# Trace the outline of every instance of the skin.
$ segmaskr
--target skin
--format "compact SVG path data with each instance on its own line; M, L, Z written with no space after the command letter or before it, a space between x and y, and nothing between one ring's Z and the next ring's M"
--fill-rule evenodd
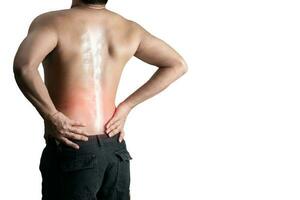
M140 25L106 9L104 5L90 5L84 4L79 1L73 1L71 9L56 11L43 14L37 17L30 26L28 34L21 44L16 54L13 68L16 81L20 89L28 100L33 104L44 120L45 128L44 138L53 137L58 141L77 149L79 145L69 139L86 140L88 135L107 134L111 137L120 132L119 142L123 140L125 134L124 127L128 114L137 105L159 93L184 74L187 70L186 62L176 51L165 42L151 34ZM117 106L115 104L116 93L122 72L126 63L134 56L149 64L156 66L157 70L149 80ZM44 68L44 83L38 71L41 62Z

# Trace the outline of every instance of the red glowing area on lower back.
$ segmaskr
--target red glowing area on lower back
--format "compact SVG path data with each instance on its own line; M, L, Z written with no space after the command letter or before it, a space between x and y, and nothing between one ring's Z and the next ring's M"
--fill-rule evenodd
M93 87L83 90L74 89L70 91L72 91L60 96L60 99L55 103L59 111L63 113L68 117L73 120L79 121L87 125L83 129L90 133L99 133L104 131L106 127L104 127L107 122L112 116L115 110L115 106L113 101L106 100L108 96L112 96L109 94L104 94L103 91L99 91L98 100L96 97L95 91Z

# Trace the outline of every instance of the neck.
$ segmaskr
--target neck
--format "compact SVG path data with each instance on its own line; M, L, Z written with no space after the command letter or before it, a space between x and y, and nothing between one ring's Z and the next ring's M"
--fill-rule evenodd
M100 9L105 7L105 4L87 4L83 3L79 0L72 0L72 4L71 7L84 7L91 8Z

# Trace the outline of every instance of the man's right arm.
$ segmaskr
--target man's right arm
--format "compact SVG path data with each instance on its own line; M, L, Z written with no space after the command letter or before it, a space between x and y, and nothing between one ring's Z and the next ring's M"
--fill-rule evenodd
M158 67L157 71L153 75L148 81L132 94L124 101L127 104L132 108L144 101L152 97L160 92L169 86L173 82L186 73L188 68L186 63L182 56L177 52L168 44L162 40L153 35L139 25L137 24L140 34L140 42L136 52L134 56L145 62L154 66Z
M152 97L160 92L169 86L173 82L183 75L187 70L187 65L183 58L172 47L162 40L154 36L147 31L138 24L134 23L136 28L137 32L138 47L134 56L147 63L158 67L157 71L153 75L150 79L133 93L124 100L118 107L114 115L106 125L106 131L111 137L121 131L119 141L122 141L124 134L124 124L127 116L131 109L142 102Z

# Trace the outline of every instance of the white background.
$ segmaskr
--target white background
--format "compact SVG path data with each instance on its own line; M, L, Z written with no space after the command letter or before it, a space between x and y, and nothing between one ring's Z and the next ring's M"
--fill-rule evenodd
M163 39L181 53L189 65L189 72L160 94L138 106L130 113L126 126L126 142L133 159L131 163L131 188L133 200L173 199L212 200L277 200L300 200L299 124L300 114L299 76L300 72L300 33L299 24L300 14L298 1L284 0L253 0L249 1L233 0L187 1L155 0L128 0L124 1L110 0L106 7L130 19L138 22L153 34ZM42 120L31 104L22 95L14 81L12 70L12 60L19 44L25 36L30 23L35 16L47 11L66 8L71 5L71 0L26 0L24 1L3 1L1 5L0 20L1 29L0 44L0 89L1 93L0 114L1 128L0 151L0 199L14 199L37 200L41 198L41 178L38 166L41 152L44 147ZM118 103L148 79L156 68L148 65L136 59L132 59L126 67L121 81L117 99Z

